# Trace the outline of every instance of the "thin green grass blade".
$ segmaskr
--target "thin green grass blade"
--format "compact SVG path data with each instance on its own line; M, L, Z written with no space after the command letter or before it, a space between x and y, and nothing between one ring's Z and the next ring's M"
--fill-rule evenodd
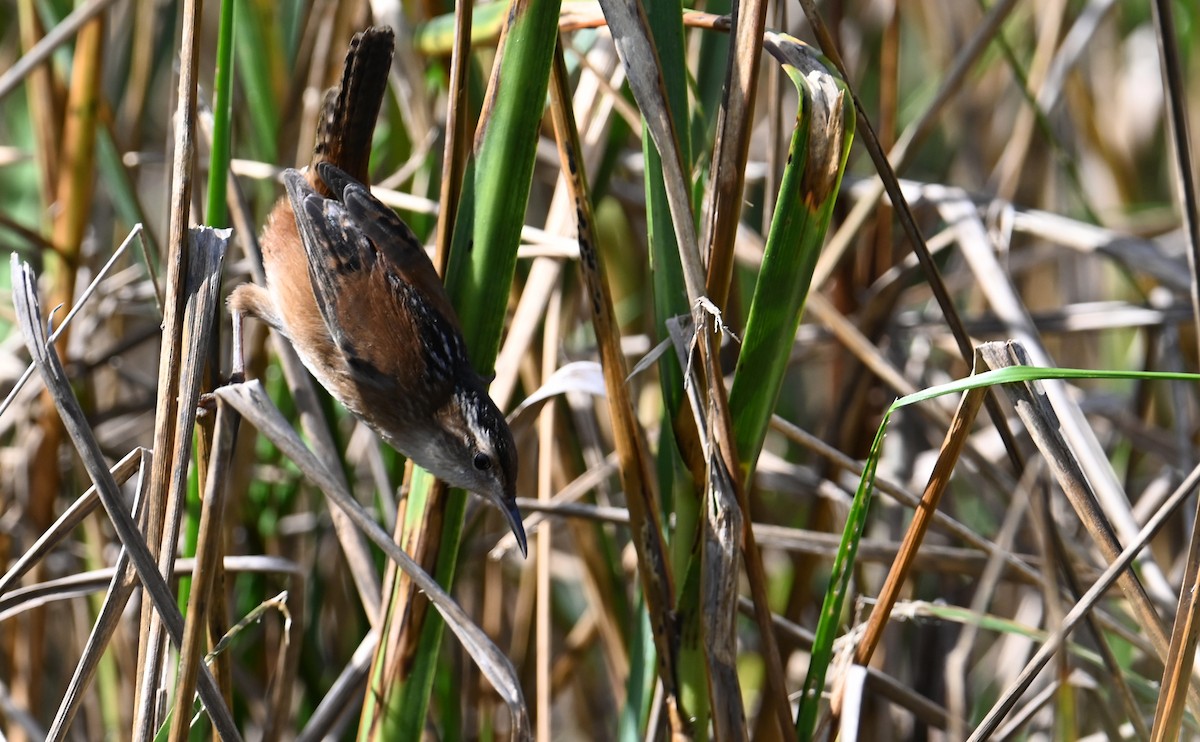
M689 411L683 404L682 372L676 354L665 353L658 367L664 403L664 427L674 432L674 445L662 445L659 450L659 490L664 496L664 512L674 511L677 536L671 539L671 558L675 574L684 576L677 585L677 615L680 637L678 664L680 702L685 712L694 722L698 735L703 735L709 714L705 649L701 640L699 601L699 559L693 559L699 520L699 502L686 467L675 466L671 460L679 455L680 447L693 447L695 436ZM644 186L655 321L660 337L667 337L666 319L688 314L687 290L665 184L662 159L643 121ZM673 122L686 122L690 120L681 4L675 0L646 4L646 17L659 56L665 91ZM691 178L687 168L692 159L689 126L676 126L676 145L686 178Z
M1014 366L989 371L944 384L933 386L898 399L889 408L883 417L871 447L858 488L850 507L842 537L833 564L815 635L809 667L800 701L796 727L798 737L803 741L812 740L820 706L820 695L833 652L833 644L841 623L841 615L858 546L864 529L874 486L875 475L887 426L893 413L901 408L940 396L998 384L1051 379L1073 380L1082 379L1200 381L1200 374L1168 372L1119 371L1037 367L1032 366Z

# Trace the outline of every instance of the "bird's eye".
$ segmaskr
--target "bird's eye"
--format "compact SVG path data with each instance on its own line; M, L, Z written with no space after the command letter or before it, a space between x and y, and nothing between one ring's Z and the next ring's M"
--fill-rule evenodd
M480 452L475 455L473 461L474 468L480 471L484 471L490 469L492 462L491 458L487 454Z

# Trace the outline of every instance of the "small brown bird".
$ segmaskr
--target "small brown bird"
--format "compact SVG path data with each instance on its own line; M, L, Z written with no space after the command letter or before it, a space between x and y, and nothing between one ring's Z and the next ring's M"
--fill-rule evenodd
M340 90L327 96L312 164L304 174L289 168L283 177L287 192L272 211L261 239L267 287L244 283L233 291L228 302L239 330L242 315L254 315L290 340L307 368L332 395L400 452L450 485L479 493L501 509L525 555L527 542L515 498L517 463L515 446L505 418L487 393L486 383L471 366L455 312L434 267L411 229L390 209L372 196L365 185L372 133L386 89L394 43L391 28L370 28L354 36L348 51ZM240 361L240 347L235 348L235 363Z

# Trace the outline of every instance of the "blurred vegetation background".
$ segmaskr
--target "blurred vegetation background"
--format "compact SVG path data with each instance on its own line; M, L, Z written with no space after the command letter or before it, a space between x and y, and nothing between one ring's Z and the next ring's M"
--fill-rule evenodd
M973 344L1018 338L1039 365L1129 371L1197 372L1195 203L1182 196L1180 144L1197 135L1167 122L1200 119L1200 7L1147 0L742 2L731 34L728 2L652 2L619 27L619 3L499 3L475 6L469 55L455 52L453 3L228 1L204 3L194 28L199 110L192 223L235 227L220 295L256 274L255 234L279 193L279 169L308 163L323 90L338 81L349 37L370 23L394 26L399 46L370 161L377 192L429 244L450 249L448 280L475 362L513 422L531 555L522 561L499 517L476 499L442 495L340 407L287 369L287 350L250 322L251 373L374 517L439 580L512 662L538 739L759 738L963 739L990 714L1112 558L1062 493L1067 486L1004 392L956 436L963 446L928 536L900 545L956 413L954 396L920 403L892 419L863 531L852 529L862 466L893 398L971 374ZM56 343L91 430L110 464L134 452L123 493L133 502L138 447L151 448L165 389L158 370L169 264L177 92L190 4L114 1L17 0L0 5L0 246L39 272L43 308L73 307L135 225L144 225ZM181 609L230 639L213 670L247 738L503 738L519 728L475 663L374 549L365 562L347 558L322 491L272 443L243 424L229 469L216 606L195 607L186 578L176 583ZM1063 396L1083 420L1068 449L1100 503L1100 524L1124 547L1157 515L1165 517L1135 570L1152 612L1177 649L1169 659L1128 591L1109 590L1048 668L1014 694L998 735L1022 738L1164 738L1198 732L1194 714L1162 707L1190 686L1193 500L1167 497L1193 484L1199 412L1194 384L1130 378L1073 381ZM139 594L126 607L66 725L55 719L105 597L121 544L102 510L63 527L54 522L92 483L37 380L20 388L0 414L0 562L7 571L46 533L58 539L29 569L0 583L0 716L7 739L150 737L191 702L135 715L135 698L176 688L174 657L141 683ZM0 393L9 395L30 361L12 306L8 261L0 261ZM912 559L867 670L852 656L896 553ZM194 555L211 433L198 427L180 554ZM213 347L182 361L208 368L207 391L228 372L228 314L221 310ZM229 193L205 205L213 129L230 140ZM212 114L220 38L232 43L230 115ZM703 293L727 332L670 330ZM884 195L873 147L890 156L907 208ZM1179 64L1173 86L1161 60ZM212 734L202 717L191 736Z

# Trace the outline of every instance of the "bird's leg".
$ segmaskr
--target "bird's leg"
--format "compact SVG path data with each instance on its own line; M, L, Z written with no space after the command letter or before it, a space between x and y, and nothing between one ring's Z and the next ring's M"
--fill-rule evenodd
M231 308L232 330L231 369L228 383L233 384L242 383L245 379L244 336L244 312L238 308Z
M231 370L226 384L239 384L245 380L244 367L244 313L236 308L231 308L232 326ZM212 392L200 394L197 404L201 415L216 409L216 398Z

